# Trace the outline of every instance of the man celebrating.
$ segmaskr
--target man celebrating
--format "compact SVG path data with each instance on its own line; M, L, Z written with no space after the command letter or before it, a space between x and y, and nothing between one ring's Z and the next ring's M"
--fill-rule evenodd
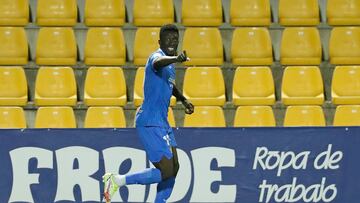
M167 118L171 95L174 95L185 107L185 113L190 114L194 113L194 107L180 92L175 85L175 68L173 64L177 62L184 62L188 60L185 51L176 56L176 52L179 41L179 31L175 25L169 24L161 27L160 32L159 49L150 55L145 67L144 92L144 101L136 116L136 127L138 135L145 149L147 156L156 168L150 168L137 173L126 175L118 175L107 173L103 176L104 188L104 197L106 202L110 202L113 195L121 186L135 184L147 184L158 183L155 203L164 203L170 196L175 182L175 178L179 169L178 159L176 149L176 143L172 129L169 124Z

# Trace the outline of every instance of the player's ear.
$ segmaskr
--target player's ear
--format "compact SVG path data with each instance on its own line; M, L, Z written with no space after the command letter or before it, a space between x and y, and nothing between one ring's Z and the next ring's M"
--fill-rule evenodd
M158 43L160 46L161 44L161 40L159 38Z

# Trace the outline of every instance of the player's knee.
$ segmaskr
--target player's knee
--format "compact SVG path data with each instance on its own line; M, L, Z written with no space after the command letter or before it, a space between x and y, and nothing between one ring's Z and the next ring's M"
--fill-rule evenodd
M162 180L165 180L171 177L173 177L174 173L172 169L168 168L161 168L160 171L161 169Z

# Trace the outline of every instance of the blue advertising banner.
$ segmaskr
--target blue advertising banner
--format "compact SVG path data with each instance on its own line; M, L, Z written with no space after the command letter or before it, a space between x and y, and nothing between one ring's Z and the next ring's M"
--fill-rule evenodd
M177 142L180 167L175 186L169 202L235 202L242 203L307 202L360 203L360 128L327 127L325 128L186 128L174 129ZM0 202L34 202L38 203L61 202L100 202L103 189L101 177L105 171L123 174L142 170L147 167L152 167L147 159L134 129L27 129L23 130L0 130ZM121 188L119 193L115 194L112 202L153 202L156 194L156 186L130 185Z

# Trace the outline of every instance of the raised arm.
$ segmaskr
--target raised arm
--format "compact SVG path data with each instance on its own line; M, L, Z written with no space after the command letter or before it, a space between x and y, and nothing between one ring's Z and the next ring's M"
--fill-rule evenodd
M186 54L186 51L183 51L182 53L177 56L161 56L155 59L153 63L153 67L157 70L159 70L159 69L167 66L173 63L180 62L180 63L185 61L189 59L187 58Z
M194 112L194 108L193 104L186 99L183 95L177 88L174 83L173 85L173 89L172 93L177 99L181 101L185 108L185 113L188 114L192 114Z

